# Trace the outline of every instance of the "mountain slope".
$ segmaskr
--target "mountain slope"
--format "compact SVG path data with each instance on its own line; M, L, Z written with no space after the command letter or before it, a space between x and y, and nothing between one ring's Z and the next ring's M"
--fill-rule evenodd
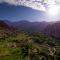
M9 35L15 32L15 29L14 28L9 26L8 24L1 20L0 21L0 37Z
M52 36L59 37L60 39L60 22L56 22L52 24L49 24L45 29L45 33Z

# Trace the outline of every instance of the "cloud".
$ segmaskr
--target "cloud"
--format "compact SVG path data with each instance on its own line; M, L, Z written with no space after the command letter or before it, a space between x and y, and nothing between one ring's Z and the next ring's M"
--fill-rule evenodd
M3 3L4 2L9 4L16 5L16 6L19 5L30 7L30 8L42 11L45 11L46 10L43 4L42 5L43 0L0 0L0 3Z
M48 5L56 4L60 4L60 0L51 0L53 1L49 0L0 0L0 3L4 3L3 2L13 5L17 5L15 6L20 5L30 7L30 8L42 11L46 11L45 3L48 7Z

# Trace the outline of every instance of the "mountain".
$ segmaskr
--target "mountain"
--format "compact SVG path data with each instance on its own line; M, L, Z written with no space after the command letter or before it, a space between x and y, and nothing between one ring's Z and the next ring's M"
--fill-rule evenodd
M3 20L7 25L11 27L12 26L12 22L7 20Z
M7 24L3 21L0 20L0 30L9 28Z
M45 28L44 32L49 35L60 38L60 21L58 21L52 24L50 24Z
M35 22L23 21L18 21L20 22L15 22L13 23L13 27L17 29L19 31L32 32L41 32L45 29L48 24L49 23L42 21L44 22Z
M15 29L7 24L6 22L5 24L5 21L0 20L0 37L9 35L15 32Z
M26 21L24 20L15 22L11 22L7 20L2 21L1 19L0 22L0 31L3 31L6 33L10 33L8 32L12 33L17 31L20 32L22 31L27 32L41 32L51 36L58 37L60 37L60 22L59 21L55 22L44 22L46 21L38 22L32 22ZM2 32L0 32L0 33L1 33Z

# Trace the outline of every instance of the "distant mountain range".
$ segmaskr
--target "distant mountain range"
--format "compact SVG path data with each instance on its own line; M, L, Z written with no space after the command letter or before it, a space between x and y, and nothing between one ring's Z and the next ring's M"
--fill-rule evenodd
M42 32L46 34L51 36L60 37L60 22L59 21L55 22L44 22L46 21L38 22L34 22L24 21L26 20L15 22L11 22L7 20L2 21L1 19L0 22L0 31L3 31L4 30L7 34L7 31L11 32L18 31L31 32ZM0 33L1 33L2 32L0 32Z
M41 32L45 29L48 24L47 22L35 22L23 21L18 21L20 22L15 22L13 23L13 27L14 27L20 31L31 32Z

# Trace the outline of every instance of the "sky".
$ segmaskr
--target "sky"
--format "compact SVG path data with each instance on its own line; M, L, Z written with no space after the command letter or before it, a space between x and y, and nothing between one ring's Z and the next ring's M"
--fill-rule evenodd
M60 17L60 14L57 15L56 13L57 13L58 10L60 9L59 5L60 6L60 0L0 0L0 20L9 20L9 21L20 21L20 20L27 20L27 21L56 21L56 20L60 20L59 16ZM52 7L54 7L53 9ZM53 12L55 12L54 14ZM58 13L60 13L59 11ZM56 7L57 6L57 7ZM58 8L57 8L58 7ZM58 10L57 9L58 9ZM49 12L48 12L49 11ZM53 14L52 14L53 13Z

